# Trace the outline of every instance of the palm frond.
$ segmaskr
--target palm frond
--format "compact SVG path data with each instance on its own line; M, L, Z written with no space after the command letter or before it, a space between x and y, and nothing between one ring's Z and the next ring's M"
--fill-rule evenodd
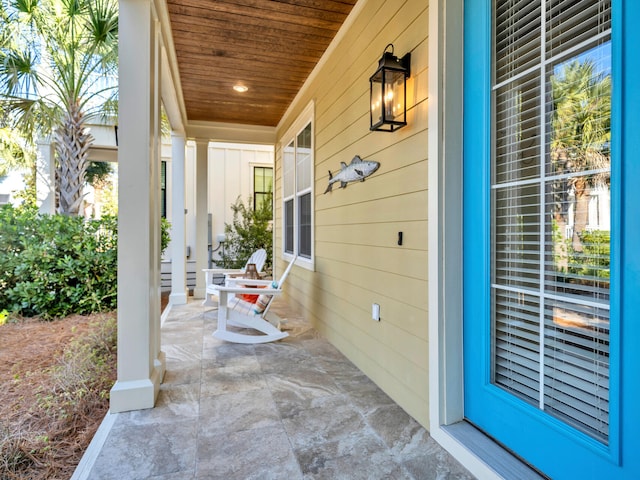
M0 64L0 91L5 95L13 96L14 95L31 96L36 95L36 91L39 78L39 74L36 67L37 63L37 56L30 50L13 50L3 54Z

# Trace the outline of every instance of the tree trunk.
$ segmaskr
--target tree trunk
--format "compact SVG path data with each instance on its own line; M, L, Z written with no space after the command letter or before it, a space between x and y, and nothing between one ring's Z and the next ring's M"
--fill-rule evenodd
M574 251L579 252L583 252L583 246L580 236L586 228L588 220L588 210L590 195L590 189L585 178L578 178L575 183L575 201L574 220L572 244Z
M84 115L76 103L70 103L65 119L55 133L57 161L57 167L59 194L59 200L58 213L77 216L83 203L83 190L85 182L85 175L89 150L93 142L93 137L86 130L84 123Z

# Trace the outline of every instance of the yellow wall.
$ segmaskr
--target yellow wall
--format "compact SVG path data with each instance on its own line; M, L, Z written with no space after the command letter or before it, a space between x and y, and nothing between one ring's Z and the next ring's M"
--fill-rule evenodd
M279 141L309 102L315 102L315 272L296 267L287 283L288 300L311 320L314 326L410 414L428 428L427 171L427 70L428 0L361 0L359 14L342 40L283 121L278 131ZM411 75L407 88L407 126L394 133L369 132L369 80L387 43L393 43L397 57L411 51ZM341 162L349 163L356 153L363 158L380 162L380 168L364 182L350 183L346 189L335 188L325 195L329 171L338 172ZM282 146L276 145L275 233L275 253L282 257ZM372 302L381 305L381 319L379 323L371 319ZM397 240L400 230L404 237L404 244L398 247ZM277 266L280 272L284 263L281 259Z

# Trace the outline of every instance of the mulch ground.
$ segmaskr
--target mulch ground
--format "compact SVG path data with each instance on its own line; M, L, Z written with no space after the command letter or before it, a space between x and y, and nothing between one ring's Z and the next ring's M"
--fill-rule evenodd
M77 337L88 334L98 321L103 320L105 313L85 316L75 315L59 320L46 322L35 319L26 319L0 326L0 480L28 479L33 480L70 478L109 408L109 399L90 403L88 408L64 422L58 421L45 412L40 399L55 387L50 369L59 363L66 347ZM18 471L13 467L6 467L12 460L11 455L18 450L25 459ZM167 306L169 292L163 292L161 299L162 310ZM115 379L116 364L115 358L111 367ZM116 311L106 315L116 316Z
M70 478L108 409L108 398L101 404L93 405L91 411L75 417L62 426L48 415L38 404L38 398L51 392L53 380L49 369L57 364L65 348L74 338L87 333L95 321L95 317L74 315L61 320L46 322L30 319L0 326L0 450L2 454L0 461L0 479L7 480L16 478L31 479ZM11 454L20 451L24 458L19 473L12 472L14 468L7 468L7 463L13 462ZM46 446L43 452L42 441ZM40 439L34 443L33 438Z

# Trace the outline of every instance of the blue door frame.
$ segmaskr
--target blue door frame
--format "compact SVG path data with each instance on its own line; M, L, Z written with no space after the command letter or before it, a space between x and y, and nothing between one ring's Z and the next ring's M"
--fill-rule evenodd
M465 417L553 479L640 479L640 317L640 27L640 2L636 0L612 0L612 192L611 296L610 419L609 444L605 445L535 408L491 384L490 259L490 214L491 102L491 0L466 0L464 19L464 197L464 329Z

